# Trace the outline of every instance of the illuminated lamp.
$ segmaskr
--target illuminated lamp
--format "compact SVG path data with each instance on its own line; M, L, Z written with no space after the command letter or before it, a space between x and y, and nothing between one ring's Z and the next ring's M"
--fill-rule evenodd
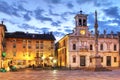
M4 51L2 54L2 57L6 57L6 53Z

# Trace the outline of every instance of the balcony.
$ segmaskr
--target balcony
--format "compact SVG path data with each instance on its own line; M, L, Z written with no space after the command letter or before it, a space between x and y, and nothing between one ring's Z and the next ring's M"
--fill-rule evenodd
M87 52L88 51L88 47L86 46L80 46L79 50L82 52Z

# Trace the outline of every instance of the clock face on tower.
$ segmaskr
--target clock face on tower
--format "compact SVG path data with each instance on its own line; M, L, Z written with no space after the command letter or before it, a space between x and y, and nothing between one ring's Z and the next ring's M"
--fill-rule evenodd
M80 30L80 34L82 35L85 35L85 30Z

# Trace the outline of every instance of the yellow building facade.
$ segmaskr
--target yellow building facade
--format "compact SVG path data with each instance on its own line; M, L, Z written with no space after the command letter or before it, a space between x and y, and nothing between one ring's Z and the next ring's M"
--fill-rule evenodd
M1 55L3 51L6 53L6 57L5 55L4 60L2 56L0 56L2 63L0 63L1 65L1 67L5 67L9 65L6 64L18 65L22 65L27 66L25 67L32 66L34 64L36 66L43 66L41 67L48 66L52 66L53 62L54 54L55 45L54 47L55 42L55 38L53 34L51 33L53 32L41 34L27 33L17 31L19 32L11 32L13 33L8 32L4 32L4 26L2 25L3 27L0 26L1 34L3 29L3 32L4 38L3 38L2 34L1 37L0 35L1 39L5 39L4 40L5 44L4 51L2 46L0 47L1 49ZM2 40L0 41L3 42Z
M0 48L0 69L2 67L3 63L2 53L6 50L4 50L5 45L4 47L5 43L5 31L7 31L6 27L3 23L3 21L0 25L0 45L1 43Z

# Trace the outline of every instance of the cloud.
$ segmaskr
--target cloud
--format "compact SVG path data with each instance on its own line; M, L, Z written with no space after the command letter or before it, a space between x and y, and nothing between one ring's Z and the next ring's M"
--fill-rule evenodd
M32 12L25 12L27 13L23 15L23 17L26 21L30 21L31 19L30 15L31 15Z
M11 6L5 2L4 1L0 1L0 12L1 12L5 13L9 15L13 15L19 17L20 16L17 12L18 9L15 8Z
M100 33L101 34L102 34L104 30L108 30L107 31L109 34L111 30L113 26L111 26L107 25L111 22L109 21L99 21L99 17L98 20L98 30ZM89 31L92 31L90 30L94 31L94 26L95 22L94 24L95 20L94 22L95 17L94 16L95 14L94 13L90 13L88 16L88 22L89 26L87 27L89 27Z
M0 12L4 13L11 16L15 16L17 18L21 18L19 17L23 18L22 17L26 20L28 21L31 20L30 16L32 12L28 10L27 10L23 7L22 3L26 3L24 1L22 2L18 2L20 1L12 3L11 5L9 4L7 3L9 2L0 1L0 7L1 5L0 10ZM6 18L7 18L7 17L6 16Z
M21 24L23 25L18 25L18 27L26 30L32 29L36 29L35 28L34 26L31 26L27 24Z
M49 14L53 16L61 16L59 14L55 13L53 13L53 12L50 8L49 10ZM55 12L55 11L54 10L54 12Z
M60 4L61 2L61 0L44 0L45 2L53 4Z
M57 22L52 22L51 25L54 26L60 26L61 22L62 21L55 21Z
M77 3L82 5L83 4L88 3L89 4L93 3L93 5L97 7L106 6L111 6L112 4L113 3L108 0L104 1L105 0L76 0Z
M42 9L38 9L40 8L37 9L34 11L36 19L42 21L40 22L48 21L52 21L52 18L47 17L43 16L43 12L44 13L46 12Z
M50 28L47 28L43 27L45 28L41 28L39 29L46 33L49 32Z
M68 2L70 3L67 3L67 7L70 9L74 7L72 3Z
M73 15L77 15L76 14L75 12L65 12L60 15L61 17L64 21L68 21L70 19L66 17Z
M120 16L118 10L119 12L119 8L117 7L111 7L107 9L103 9L103 11L107 17L108 16L114 18L118 18L119 20Z
M107 7L112 5L112 2L108 1L110 0L103 1L105 0L96 0L92 3L94 3L94 5L98 7L107 6Z
M63 37L65 34L66 33L55 31L54 30L53 34L58 37Z
M34 26L29 25L25 23L26 24L18 25L19 28L30 31L30 30L34 30L34 32L41 33L45 33L49 32L50 28L42 27L44 28L38 28Z
M68 28L69 29L65 29L65 32L70 33L72 32L72 30Z
M77 3L80 4L89 3L93 1L91 0L76 0Z
M120 16L119 11L120 9L117 7L111 7L107 9L103 9L104 14L105 12L106 17L114 18L112 20L108 20L107 26L108 26L112 29L110 30L114 29L114 31L116 31L120 30L120 26L119 28L120 24ZM118 28L116 29L115 30L115 26ZM116 25L112 25L114 24L118 24Z

